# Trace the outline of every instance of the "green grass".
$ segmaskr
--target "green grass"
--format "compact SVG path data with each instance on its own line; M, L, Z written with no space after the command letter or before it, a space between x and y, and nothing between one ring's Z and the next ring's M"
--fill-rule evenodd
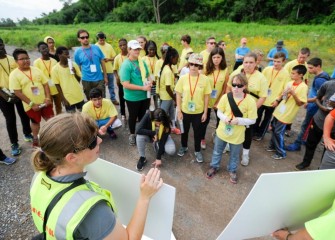
M192 39L191 45L194 51L199 52L205 48L205 39L210 36L215 36L217 41L223 39L228 43L228 47L226 51L228 60L232 63L235 48L239 45L240 37L248 37L248 46L252 49L261 49L266 54L275 45L276 41L280 39L284 40L286 47L289 51L290 59L294 59L301 47L309 47L312 53L310 57L320 57L324 62L324 69L330 73L334 69L335 63L333 59L335 52L335 46L333 42L335 38L335 25L264 25L256 23L211 22L202 23L184 22L178 23L171 25L162 24L134 23L110 23L104 22L100 23L96 23L73 25L51 25L23 27L15 29L0 29L0 37L3 38L6 44L18 46L29 49L33 49L38 42L43 40L45 36L49 35L55 38L57 46L64 45L68 47L72 47L78 44L76 37L76 31L81 28L87 29L91 34L91 41L95 41L94 35L99 31L103 31L108 35L108 40L117 51L117 42L119 38L124 37L129 40L136 38L139 34L155 41L160 46L163 42L167 42L181 52L180 39L181 35L187 34L191 35Z

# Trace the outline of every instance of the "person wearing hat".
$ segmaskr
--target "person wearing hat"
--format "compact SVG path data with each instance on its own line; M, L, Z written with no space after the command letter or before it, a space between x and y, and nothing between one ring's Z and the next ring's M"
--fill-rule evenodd
M148 67L144 61L140 59L140 51L142 48L137 40L132 40L127 43L128 49L128 59L124 60L123 64L121 66L119 74L124 90L124 98L126 102L129 113L128 124L130 132L129 141L129 145L134 146L136 143L135 128L137 119L139 122L149 108L150 102L150 98L147 97L148 91L151 91L152 80L149 76L149 71Z
M207 76L199 73L199 69L203 64L203 59L202 55L193 52L188 59L190 69L189 73L182 76L178 81L175 87L177 106L177 116L179 123L182 123L184 130L181 135L181 147L178 152L178 156L183 156L188 150L188 134L191 123L194 131L194 144L196 161L200 163L204 161L200 151L201 149L200 142L201 144L201 133L200 129L201 123L206 121L208 108L209 96L212 90Z
M275 48L272 48L269 52L267 56L267 58L269 61L268 66L273 66L274 62L273 64L274 57L277 52L283 52L285 55L286 59L288 59L288 52L286 48L284 48L284 41L282 40L278 40L276 46L275 44Z
M112 46L108 43L106 41L106 36L103 32L99 32L96 36L97 40L98 40L96 44L100 49L103 53L105 57L104 59L105 63L107 76L108 80L108 91L109 89L110 98L114 105L119 105L119 103L116 99L116 97L114 89L114 75L113 70L114 72L113 66L113 62L116 55L116 53Z

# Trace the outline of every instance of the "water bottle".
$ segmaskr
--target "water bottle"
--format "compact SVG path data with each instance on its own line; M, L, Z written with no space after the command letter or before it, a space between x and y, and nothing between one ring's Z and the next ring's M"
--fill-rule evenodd
M178 120L179 126L181 133L185 133L184 132L183 120Z
M44 103L40 104L39 107L40 109L46 107L46 104Z
M71 74L74 74L72 61L71 58L68 58L68 64L70 71Z
M148 99L151 98L151 87L150 90L147 91L147 97ZM150 85L150 82L148 81L147 80L146 85Z

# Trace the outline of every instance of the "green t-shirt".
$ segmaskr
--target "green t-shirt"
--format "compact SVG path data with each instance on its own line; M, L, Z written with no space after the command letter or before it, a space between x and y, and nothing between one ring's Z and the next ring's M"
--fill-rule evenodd
M128 81L132 84L140 86L144 86L143 80L142 79L141 72L138 60L132 61L128 59L126 59L121 66L119 73L120 78L122 83L123 82ZM147 99L147 93L146 91L138 90L132 90L124 88L124 99L128 100L129 101L139 101ZM148 68L145 62L144 63L146 73L147 78L149 74Z

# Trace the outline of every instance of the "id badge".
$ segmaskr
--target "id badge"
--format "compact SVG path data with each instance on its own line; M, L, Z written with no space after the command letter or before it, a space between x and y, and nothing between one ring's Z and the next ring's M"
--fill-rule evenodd
M210 96L212 99L216 99L217 97L217 90L215 89L213 89Z
M279 111L282 115L286 110L286 105L284 104L280 106Z
M38 87L34 86L31 87L31 88L33 95L38 96L40 95L40 91Z
M96 65L92 64L90 66L90 70L92 73L97 72L97 70Z
M48 81L48 85L51 87L55 86L55 85L52 80L53 79L49 79Z
M270 89L268 89L268 94L266 95L271 96L272 92L272 90Z
M196 107L194 102L193 101L189 101L188 104L188 111L191 112L195 112Z
M233 130L235 128L231 125L226 125L224 131L226 135L230 136L233 134Z

